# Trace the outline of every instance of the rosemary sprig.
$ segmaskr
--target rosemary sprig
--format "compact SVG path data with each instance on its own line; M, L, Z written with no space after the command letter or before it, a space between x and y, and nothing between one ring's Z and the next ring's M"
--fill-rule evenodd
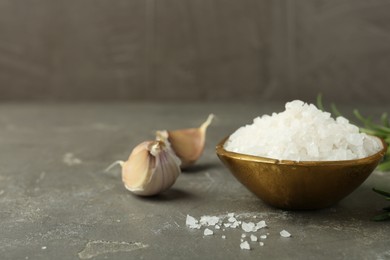
M388 147L390 146L390 123L388 115L386 112L381 115L380 120L381 124L374 123L371 118L367 118L362 115L357 109L353 109L353 113L355 117L363 126L359 127L360 131L365 133L371 135L377 136L381 138L387 143ZM377 166L377 170L382 171L390 171L390 149L388 149L381 163ZM372 220L377 221L381 221L390 220L390 206L383 208L384 212L374 217ZM390 192L379 190L373 187L373 191L383 196L390 201ZM337 117L342 115L339 111L334 103L331 103L330 107L333 115ZM322 100L322 96L320 93L317 97L317 107L324 111L324 108Z
M390 206L388 207L382 208L384 209L382 210L386 212L384 212L378 215L373 218L372 219L372 220L377 221L381 221L390 220ZM380 190L373 188L373 191L383 196L385 196L386 200L390 200L390 193L385 191Z
M380 120L381 124L374 123L371 118L367 117L367 118L362 115L357 109L354 109L353 112L354 115L357 120L362 126L359 127L360 131L367 134L377 136L381 138L386 142L389 147L390 145L390 122L388 116L386 112L381 115ZM383 161L378 165L377 170L384 171L390 171L390 150L388 150L385 155ZM335 104L331 103L330 105L332 114L336 117L343 116L337 108ZM324 106L322 100L322 96L320 93L317 97L317 107L324 111Z

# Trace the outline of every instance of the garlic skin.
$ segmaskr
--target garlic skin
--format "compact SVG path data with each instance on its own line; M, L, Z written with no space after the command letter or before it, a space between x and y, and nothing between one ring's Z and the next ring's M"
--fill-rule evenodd
M175 130L169 131L170 130L156 131L156 139L170 144L173 150L180 159L181 161L181 168L183 169L194 164L198 160L202 154L205 146L206 134L207 128L211 123L215 115L210 114L205 122L198 128L192 128Z
M126 162L120 162L122 169L122 180L126 188L134 194L142 196L150 196L158 194L170 188L175 182L181 172L180 167L180 161L171 149L170 146L161 141L146 141L136 146L133 150Z

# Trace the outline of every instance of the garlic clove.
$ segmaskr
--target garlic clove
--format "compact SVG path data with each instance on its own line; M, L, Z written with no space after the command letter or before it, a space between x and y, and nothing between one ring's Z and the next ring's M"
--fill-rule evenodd
M168 145L161 141L147 141L140 144L134 148L127 161L120 163L122 167L122 180L126 188L127 189L135 194L143 196L149 196L158 194L170 188L175 182L181 172L180 167L180 161Z
M211 123L215 115L210 114L205 122L198 128L194 128L174 130L170 131L165 130L156 132L156 139L170 144L172 148L181 161L181 168L185 168L195 163L199 158L202 154L204 149L206 137L206 132L208 127Z

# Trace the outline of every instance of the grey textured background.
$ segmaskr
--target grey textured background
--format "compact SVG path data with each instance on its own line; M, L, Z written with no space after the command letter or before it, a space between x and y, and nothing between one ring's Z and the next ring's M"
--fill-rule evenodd
M0 0L0 100L43 100L48 101L93 100L213 100L287 100L295 98L313 101L319 91L324 93L327 99L339 102L389 103L390 63L390 0L303 0L299 1L243 0L68 0L42 0L30 1Z

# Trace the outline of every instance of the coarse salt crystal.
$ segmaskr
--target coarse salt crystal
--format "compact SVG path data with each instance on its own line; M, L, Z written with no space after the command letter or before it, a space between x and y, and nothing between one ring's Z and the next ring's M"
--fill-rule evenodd
M262 228L267 227L267 226L264 220L261 220L263 221L259 221L256 225L256 228L257 230Z
M233 223L232 223L230 227L232 228L236 228L240 225L238 221Z
M267 237L267 235L261 235L260 238L262 239L266 239Z
M256 242L258 240L257 236L256 236L252 234L251 233L250 238L252 242Z
M213 235L213 231L207 228L204 230L204 235L207 236Z
M251 249L249 243L246 241L245 241L240 244L240 248L243 250L250 250Z
M215 225L215 229L219 230L220 228L220 226L219 225Z
M236 218L232 216L233 217L229 217L228 221L231 222L237 222L237 219Z
M193 229L199 229L201 226L195 218L189 215L187 215L186 220L186 226Z
M226 236L224 235L221 236L222 239L226 239Z
M284 230L283 230L279 232L281 233L280 234L281 236L286 238L291 237L291 235L288 231Z
M246 232L252 232L256 231L255 226L256 225L252 222L242 222L242 226L241 224L242 229Z
M244 238L246 237L246 234L242 234L241 237Z
M200 224L206 226L212 226L216 225L219 221L219 217L215 216L202 216L200 220Z
M264 242L259 242L260 247L261 246L264 246Z

